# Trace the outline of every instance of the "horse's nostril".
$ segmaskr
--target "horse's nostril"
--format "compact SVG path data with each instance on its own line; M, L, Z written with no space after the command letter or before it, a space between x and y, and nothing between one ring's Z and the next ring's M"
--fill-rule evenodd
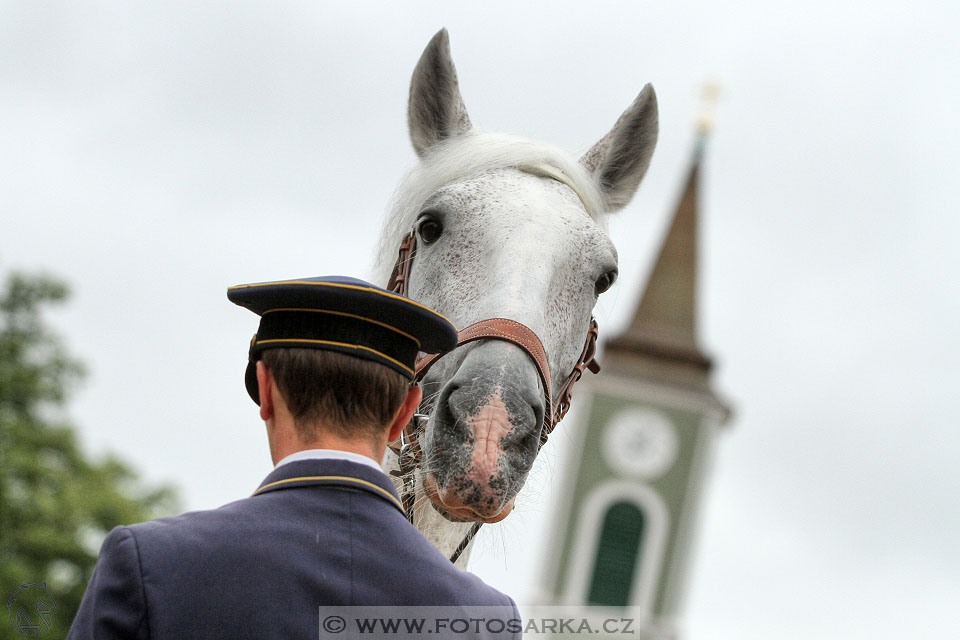
M542 426L544 419L546 409L545 402L545 397L540 393L535 399L529 400L530 406L533 411L536 424Z
M509 454L522 465L531 464L539 449L538 445L542 423L538 422L516 424L513 429L502 438L499 444L502 451Z
M446 419L441 422L445 436L456 434L469 436L468 419L471 412L471 405L468 390L456 383L450 383L443 392L437 409L443 411Z

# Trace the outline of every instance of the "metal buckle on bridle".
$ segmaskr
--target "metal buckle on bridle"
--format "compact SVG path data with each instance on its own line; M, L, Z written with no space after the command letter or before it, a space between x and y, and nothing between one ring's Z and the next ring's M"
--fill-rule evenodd
M391 471L391 475L401 480L403 488L401 499L407 520L413 525L413 510L415 495L415 471L421 465L419 445L417 441L419 434L429 419L426 414L415 413L408 424L404 428L398 441L389 445L398 458L398 468Z
M417 442L417 437L429 419L428 415L419 413L415 413L412 417L410 422L401 433L399 441L399 447L397 451L401 472L405 467L409 469L419 466L419 446Z

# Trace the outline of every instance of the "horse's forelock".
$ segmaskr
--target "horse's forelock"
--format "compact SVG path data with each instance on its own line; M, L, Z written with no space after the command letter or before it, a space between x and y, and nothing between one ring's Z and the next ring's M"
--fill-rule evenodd
M604 226L606 214L601 193L591 173L574 158L553 146L513 136L474 132L450 139L433 147L417 166L407 174L394 193L380 237L374 275L375 281L384 286L388 280L396 258L396 253L404 235L411 230L422 205L431 194L446 185L475 176L486 170L500 168L518 168L527 172L555 179L568 185L581 200L587 213L600 224Z

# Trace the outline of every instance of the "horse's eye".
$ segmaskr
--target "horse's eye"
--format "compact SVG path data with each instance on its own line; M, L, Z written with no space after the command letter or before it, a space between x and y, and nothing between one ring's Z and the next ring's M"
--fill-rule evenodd
M616 280L618 273L617 269L612 269L601 275L597 280L595 284L595 291L596 295L602 294L610 288Z
M419 223L417 227L418 233L423 243L430 244L439 239L443 231L443 226L439 221L431 217L424 217Z

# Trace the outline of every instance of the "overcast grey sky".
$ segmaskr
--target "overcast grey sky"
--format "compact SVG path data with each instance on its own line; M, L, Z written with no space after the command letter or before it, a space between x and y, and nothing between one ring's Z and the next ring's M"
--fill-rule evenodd
M226 301L225 288L235 283L330 273L367 274L382 211L399 177L414 161L405 130L406 83L422 49L437 29L447 26L472 121L487 130L522 134L580 153L605 133L647 80L655 84L660 102L662 138L639 197L611 225L621 256L621 279L597 309L606 336L622 327L636 299L689 159L699 83L711 75L726 87L704 171L702 342L719 360L715 384L736 405L736 417L718 447L706 496L684 626L690 639L960 637L960 496L958 238L958 4L939 2L833 2L632 2L454 3L182 2L0 2L0 269L46 269L69 279L75 295L53 319L92 373L69 410L89 452L118 451L154 481L176 482L189 508L210 508L248 494L270 469L262 424L243 390L242 373L256 318ZM551 440L513 516L483 531L472 567L522 602L536 585L555 478L560 474L575 412Z

